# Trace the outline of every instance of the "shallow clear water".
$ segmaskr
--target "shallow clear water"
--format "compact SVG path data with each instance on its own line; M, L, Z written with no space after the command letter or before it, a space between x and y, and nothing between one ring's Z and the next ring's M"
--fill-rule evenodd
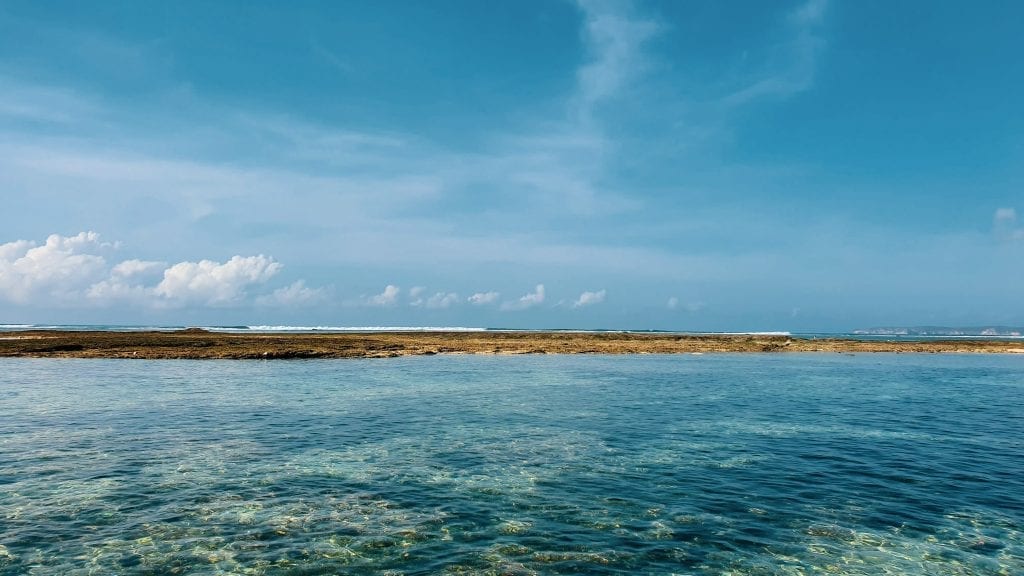
M711 355L703 356L443 356L371 360L275 362L0 359L0 574L555 574L559 573L758 574L1024 574L1024 358L992 355Z

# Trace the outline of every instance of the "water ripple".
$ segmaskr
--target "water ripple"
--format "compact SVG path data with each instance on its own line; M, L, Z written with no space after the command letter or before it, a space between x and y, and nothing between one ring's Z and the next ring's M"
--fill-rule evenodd
M350 362L0 361L0 574L255 574L669 574L1024 574L1024 366L1018 358L896 355L823 356L722 355L695 357L439 357Z

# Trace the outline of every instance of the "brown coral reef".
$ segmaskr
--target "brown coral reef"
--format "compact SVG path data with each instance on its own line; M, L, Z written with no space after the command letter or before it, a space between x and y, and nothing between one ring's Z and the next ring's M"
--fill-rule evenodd
M766 352L820 352L843 353L878 352L901 353L1024 353L1024 344L1018 342L983 340L889 341L867 341L844 339L807 339L770 335L691 335L619 332L594 333L584 332L394 332L360 333L244 334L211 332L199 329L165 332L102 332L36 331L0 332L0 357L125 358L160 359L291 359L314 358L370 358L441 354L660 354Z

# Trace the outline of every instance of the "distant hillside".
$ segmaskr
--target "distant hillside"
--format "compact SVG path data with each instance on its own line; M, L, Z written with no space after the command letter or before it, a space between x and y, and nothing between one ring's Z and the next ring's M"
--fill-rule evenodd
M1015 337L1024 335L1024 328L1000 326L978 327L956 327L923 326L919 327L879 327L854 330L852 334L863 335L921 336L977 336L1000 337Z

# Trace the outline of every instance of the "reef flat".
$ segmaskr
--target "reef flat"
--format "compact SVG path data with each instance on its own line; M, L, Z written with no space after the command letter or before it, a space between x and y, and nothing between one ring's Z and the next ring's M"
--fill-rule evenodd
M1024 342L976 340L891 341L826 338L812 339L773 335L692 335L621 332L547 332L539 331L435 332L391 332L300 334L245 334L210 332L199 328L176 331L130 332L102 331L30 331L0 332L0 357L132 358L151 359L290 359L313 358L371 358L442 354L670 354L775 352L876 353L1024 353Z

